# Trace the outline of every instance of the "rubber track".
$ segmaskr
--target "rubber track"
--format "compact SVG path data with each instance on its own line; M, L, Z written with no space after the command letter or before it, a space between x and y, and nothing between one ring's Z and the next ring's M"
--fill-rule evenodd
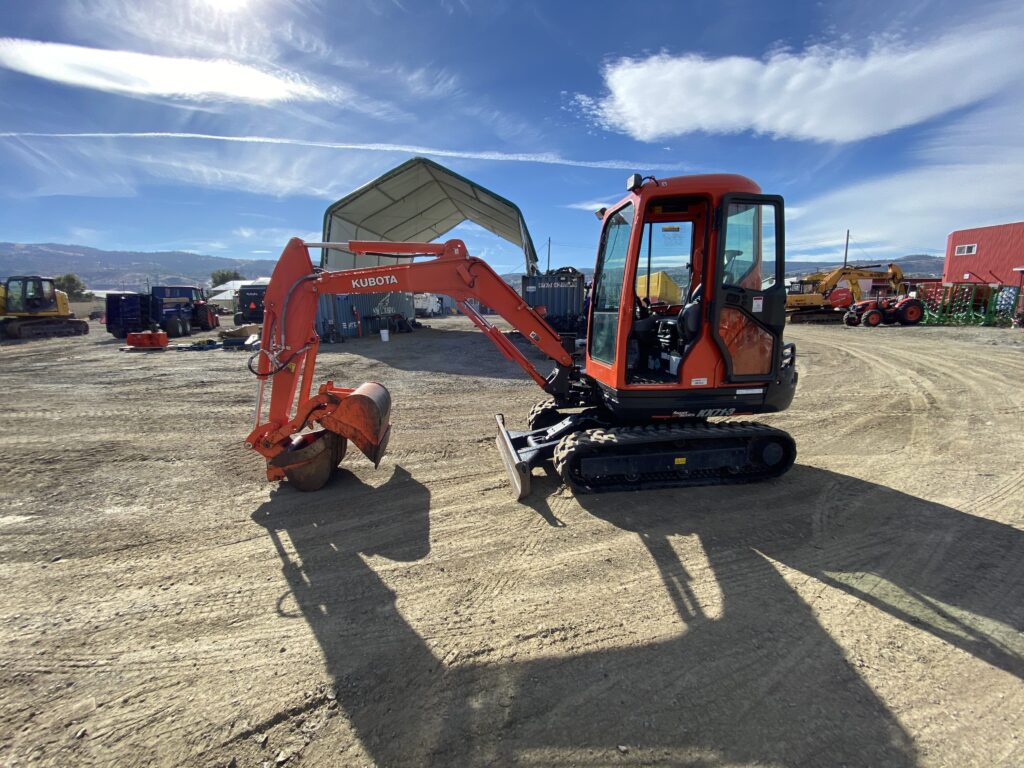
M753 422L723 422L688 425L657 425L586 430L568 435L556 446L553 458L554 467L564 481L574 492L586 493L746 483L761 481L782 475L791 467L796 456L795 444L787 432ZM790 446L789 456L779 466L772 468L750 465L728 475L719 470L697 470L687 475L671 472L648 473L628 482L623 475L604 478L583 478L579 468L581 459L592 456L622 453L636 454L638 448L646 444L656 451L683 441L745 440L748 444L752 440L767 437L779 438Z
M530 430L537 429L541 426L548 426L561 420L562 416L560 415L558 407L553 399L548 399L536 403L531 409L527 418L527 423Z

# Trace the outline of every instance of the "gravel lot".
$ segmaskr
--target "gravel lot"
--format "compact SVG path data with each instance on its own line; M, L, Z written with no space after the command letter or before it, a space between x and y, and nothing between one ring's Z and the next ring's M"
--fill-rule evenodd
M761 485L575 497L538 471L529 504L514 503L493 440L495 411L520 425L541 392L462 318L448 318L416 333L323 348L317 377L351 385L372 379L388 385L394 399L390 453L377 471L354 449L329 487L313 495L266 484L260 458L241 445L251 426L254 384L238 352L124 354L96 323L88 337L1 345L0 464L0 763L8 765L562 765L1021 766L1024 756L1024 333L1009 329L791 327L802 380L792 409L763 420L793 433L798 463L783 479Z

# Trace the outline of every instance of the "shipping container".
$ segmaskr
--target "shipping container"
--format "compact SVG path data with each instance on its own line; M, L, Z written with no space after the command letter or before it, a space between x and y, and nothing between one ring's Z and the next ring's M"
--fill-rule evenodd
M382 328L381 318L398 315L407 320L412 319L415 313L412 293L391 293L378 293L338 295L321 295L318 302L317 323L318 334L323 338L327 337L333 321L334 327L339 335L349 337L374 334Z
M543 306L546 311L546 319L556 330L577 331L585 321L584 308L586 294L585 275L569 266L541 275L523 275L522 280L522 288L521 293L529 306L534 307Z

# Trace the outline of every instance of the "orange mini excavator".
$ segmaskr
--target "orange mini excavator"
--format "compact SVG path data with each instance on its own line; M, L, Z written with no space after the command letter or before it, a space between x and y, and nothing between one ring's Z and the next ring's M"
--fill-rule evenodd
M664 179L634 175L627 182L628 196L599 214L603 221L592 290L583 365L563 347L558 333L482 260L469 256L461 240L433 243L352 242L329 245L361 254L383 254L409 258L392 265L331 272L313 268L308 248L328 245L292 239L284 250L267 289L261 346L248 363L259 382L255 427L245 443L266 458L269 480L287 480L300 490L320 489L343 458L350 440L377 466L390 436L390 394L379 382L343 389L330 381L311 391L318 343L315 318L319 295L399 291L447 294L506 357L518 363L550 397L531 410L527 431L509 431L499 413L497 444L517 499L529 494L531 469L547 459L575 492L598 492L756 481L781 475L795 462L795 443L786 432L761 424L712 418L783 411L792 403L797 381L794 344L785 344L784 217L782 197L762 194L754 182L738 175L701 175ZM547 377L502 333L474 310L471 298L491 307L555 363ZM679 304L653 302L644 291L657 271L667 272L682 290Z

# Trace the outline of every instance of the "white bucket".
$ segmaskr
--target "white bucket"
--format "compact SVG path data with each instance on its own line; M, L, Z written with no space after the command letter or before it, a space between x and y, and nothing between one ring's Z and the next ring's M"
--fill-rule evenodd
M389 342L390 338L389 329L381 329L380 332L381 342Z

